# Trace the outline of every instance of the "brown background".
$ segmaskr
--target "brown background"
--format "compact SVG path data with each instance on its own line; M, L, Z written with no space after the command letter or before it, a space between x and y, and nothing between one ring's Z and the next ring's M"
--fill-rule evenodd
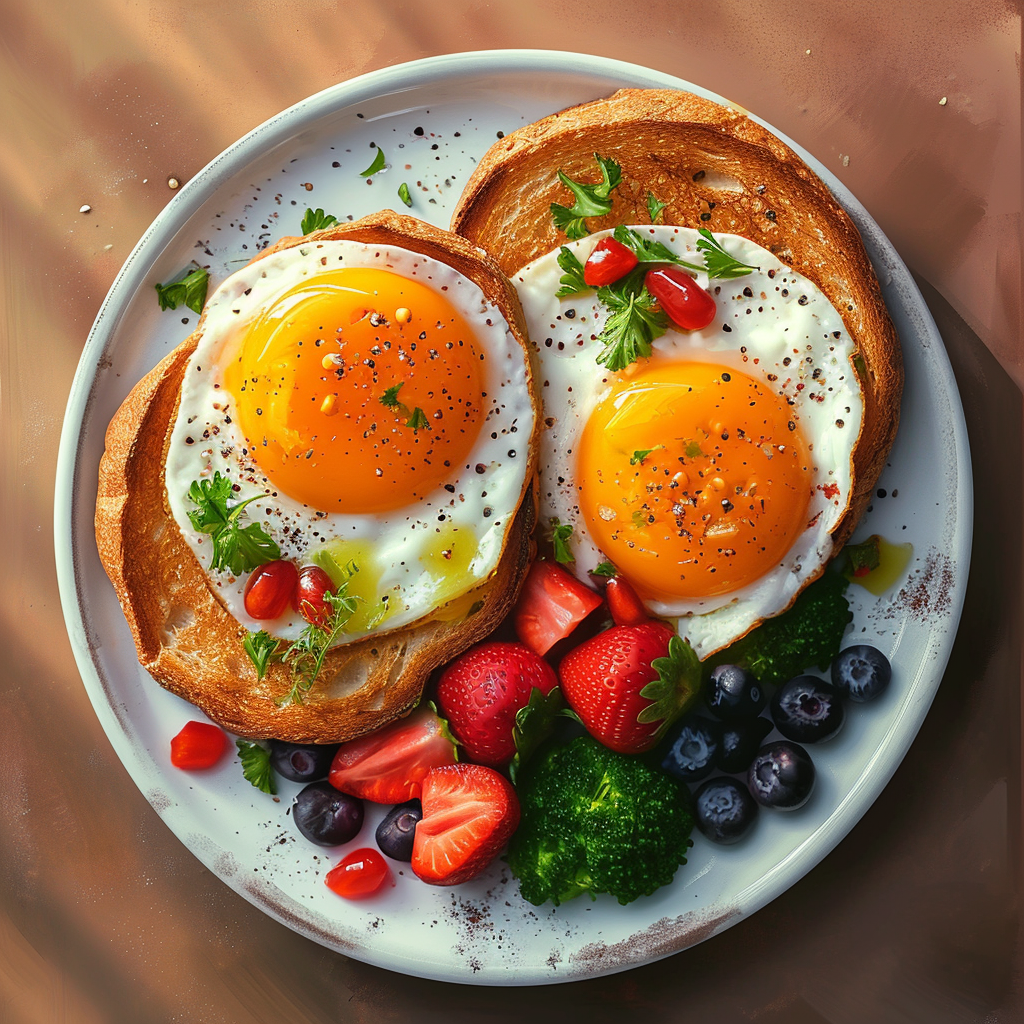
M565 1018L820 1024L1016 1024L1024 1020L1021 930L1021 587L1022 429L1020 9L1001 0L871 3L632 0L417 0L240 0L192 5L159 0L0 0L0 413L0 520L7 531L0 590L3 732L0 736L0 1022L244 1022ZM574 49L640 63L699 83L755 111L821 159L864 203L914 272L943 333L965 404L974 460L976 535L967 605L951 663L931 714L895 778L856 829L816 870L760 913L696 949L627 974L562 987L503 991L462 988L404 978L324 950L265 917L206 871L162 824L119 763L93 715L75 666L59 609L52 543L53 480L64 404L89 327L122 261L169 197L168 176L186 180L228 144L279 110L328 85L379 67L441 53L494 47Z

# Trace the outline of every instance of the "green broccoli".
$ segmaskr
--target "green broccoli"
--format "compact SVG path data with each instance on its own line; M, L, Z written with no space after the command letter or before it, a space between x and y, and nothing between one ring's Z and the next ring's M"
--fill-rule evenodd
M581 736L562 746L555 746L531 760L521 770L518 787L522 819L509 847L508 863L518 879L523 897L537 906L550 899L555 906L584 892L612 894L624 905L669 883L692 841L688 840L694 821L685 787L640 759L613 752L588 736Z
M845 629L852 617L845 593L848 581L843 574L829 570L805 589L790 609L779 616L767 620L746 636L704 663L709 670L718 664L739 664L745 667L763 683L779 684L797 676L813 664L823 670L838 654Z

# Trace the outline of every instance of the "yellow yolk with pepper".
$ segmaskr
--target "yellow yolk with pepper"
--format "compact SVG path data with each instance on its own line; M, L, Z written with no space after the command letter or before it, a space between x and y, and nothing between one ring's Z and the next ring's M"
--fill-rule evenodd
M484 419L483 357L468 323L442 292L423 282L378 268L340 268L317 274L315 282L301 283L283 294L226 348L221 360L225 386L234 398L235 413L252 458L275 487L293 499L325 512L374 513L402 508L436 489L465 465Z
M654 360L637 374L619 381L592 413L582 433L577 456L578 502L595 543L646 599L663 600L725 594L746 586L777 566L805 527L813 481L807 446L785 400L747 374L707 363Z

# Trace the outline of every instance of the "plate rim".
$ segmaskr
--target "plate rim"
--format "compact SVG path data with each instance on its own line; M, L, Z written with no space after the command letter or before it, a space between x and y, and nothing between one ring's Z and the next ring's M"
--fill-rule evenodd
M106 736L140 792L179 839L186 840L148 796L139 779L151 774L124 724L116 714L93 657L87 629L74 528L83 513L79 475L85 424L98 387L97 370L130 300L144 283L147 273L178 232L224 182L267 147L287 141L335 110L385 95L488 72L511 74L528 71L619 80L622 86L680 88L740 110L792 148L825 183L856 224L871 251L880 277L884 268L898 283L906 311L916 316L917 327L940 355L936 362L950 403L957 472L956 503L955 610L931 670L937 677L927 696L913 707L912 736L916 736L945 672L964 604L973 529L973 494L969 445L961 399L940 334L913 277L886 236L849 189L815 157L767 122L726 98L669 73L612 58L563 50L495 49L442 54L373 70L318 91L281 111L243 135L200 169L156 216L127 257L100 306L82 351L70 390L60 437L54 493L54 548L61 606L79 673ZM881 772L865 769L856 785L813 832L746 891L756 893L752 908L740 913L739 920L760 909L789 888L832 851L861 818L896 771L907 750L892 758L887 743L878 746L867 765ZM569 980L562 974L478 978L390 964L361 948L357 953L326 940L315 923L290 919L276 903L244 887L216 867L213 856L187 842L190 852L231 889L287 927L347 955L413 976L477 985L542 984ZM689 942L654 956L625 956L617 963L571 978L594 977L631 968L674 953L695 943ZM702 939L733 923L728 921Z

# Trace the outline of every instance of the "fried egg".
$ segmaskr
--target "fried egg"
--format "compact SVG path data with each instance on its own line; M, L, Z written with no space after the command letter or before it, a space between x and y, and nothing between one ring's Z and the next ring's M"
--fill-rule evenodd
M534 421L529 360L501 313L473 281L442 262L399 248L339 240L302 243L257 260L228 278L212 295L204 313L201 337L186 372L166 457L166 486L171 513L226 609L248 630L264 629L281 638L295 639L307 624L292 608L272 623L250 619L243 604L246 577L212 569L212 541L189 520L191 483L221 475L229 478L237 501L257 497L245 510L248 522L258 522L280 547L282 557L302 565L319 564L357 600L342 639L409 625L425 617L453 614L460 600L494 572L526 486Z
M574 570L581 578L607 560L629 580L654 614L679 620L679 630L702 659L731 643L764 619L783 612L807 584L818 576L832 555L831 533L849 506L853 488L853 456L864 413L862 387L854 369L855 347L838 313L815 285L758 245L739 236L721 235L716 239L734 259L758 268L743 278L710 281L701 273L697 280L715 299L717 312L709 327L695 331L672 329L654 341L652 355L612 374L596 362L607 312L593 291L557 298L561 274L555 251L529 264L513 278L522 301L536 358L545 418L540 451L541 522L554 519L573 525ZM648 225L637 229L690 262L703 265L694 229ZM605 231L568 244L582 264Z

